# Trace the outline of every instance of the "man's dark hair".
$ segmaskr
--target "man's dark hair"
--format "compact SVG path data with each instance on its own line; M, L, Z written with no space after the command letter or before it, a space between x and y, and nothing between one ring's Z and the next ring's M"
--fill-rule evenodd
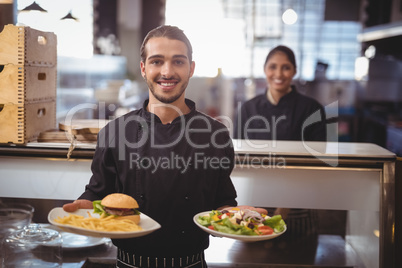
M187 47L188 52L187 53L190 63L192 62L192 47L190 42L187 37L182 30L175 26L164 25L156 28L152 30L148 33L144 39L142 44L140 50L141 61L145 63L147 55L146 54L145 47L147 43L151 38L158 37L165 37L172 40L178 40L184 42Z

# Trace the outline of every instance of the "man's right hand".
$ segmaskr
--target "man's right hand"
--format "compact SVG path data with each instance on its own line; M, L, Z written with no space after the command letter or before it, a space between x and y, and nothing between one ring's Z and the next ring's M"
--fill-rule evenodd
M69 212L73 212L79 209L93 209L93 206L92 201L83 199L78 199L80 200L76 200L72 203L68 203L63 205L63 207L64 211Z

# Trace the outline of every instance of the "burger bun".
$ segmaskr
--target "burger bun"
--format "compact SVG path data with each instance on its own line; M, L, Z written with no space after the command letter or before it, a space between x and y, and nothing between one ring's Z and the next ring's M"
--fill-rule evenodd
M101 204L103 206L111 208L131 209L135 209L139 207L139 206L136 200L132 197L128 195L119 193L114 193L108 195L102 199Z
M128 195L119 193L108 194L105 198L102 199L101 204L103 206L107 208L118 210L119 209L125 210L130 209L137 209L139 206L136 200L132 197ZM137 224L140 222L140 215L115 215L114 219L121 220L129 220Z

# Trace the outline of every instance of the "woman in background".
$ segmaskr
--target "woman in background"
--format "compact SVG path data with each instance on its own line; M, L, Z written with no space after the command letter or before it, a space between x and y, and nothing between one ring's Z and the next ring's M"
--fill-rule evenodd
M297 91L296 87L291 84L297 70L295 56L292 50L285 46L277 46L268 53L264 66L264 72L266 76L267 85L267 89L265 93L257 96L243 104L235 122L234 139L282 140L317 141L325 141L326 134L325 112L322 105L312 98L301 94ZM311 119L315 123L309 123ZM265 128L268 131L260 131Z
M314 99L299 93L294 85L292 85L292 81L297 71L295 56L292 50L285 46L280 45L271 50L266 58L264 66L264 72L266 76L267 88L266 93L257 96L243 104L235 121L234 139L282 140L303 141L326 141L326 132L325 111L322 105ZM317 216L315 210L277 208L274 213L279 214L285 219L288 226L287 235L293 237L317 235Z

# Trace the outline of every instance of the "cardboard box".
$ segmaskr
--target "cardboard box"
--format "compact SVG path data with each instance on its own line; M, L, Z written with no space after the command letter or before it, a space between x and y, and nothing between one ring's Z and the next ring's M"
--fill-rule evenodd
M41 131L55 128L56 122L56 101L50 101L46 102L35 102L24 104L16 104L12 103L0 104L0 143L5 143L24 144L37 138Z
M10 24L5 26L3 30L0 34L0 65L10 64L24 66L32 66L55 67L57 64L57 38L55 34L50 32L44 32L36 30L26 26L15 26Z
M0 69L0 104L10 103L28 103L34 101L45 101L56 100L57 76L57 71L56 67L46 68L48 67L40 67L26 66L24 67L11 64L4 65L2 72Z
M34 140L39 136L40 132L56 128L56 123L57 61L57 39L55 33L43 32L24 26L20 26L6 25L0 35L0 143L8 143L23 144Z

